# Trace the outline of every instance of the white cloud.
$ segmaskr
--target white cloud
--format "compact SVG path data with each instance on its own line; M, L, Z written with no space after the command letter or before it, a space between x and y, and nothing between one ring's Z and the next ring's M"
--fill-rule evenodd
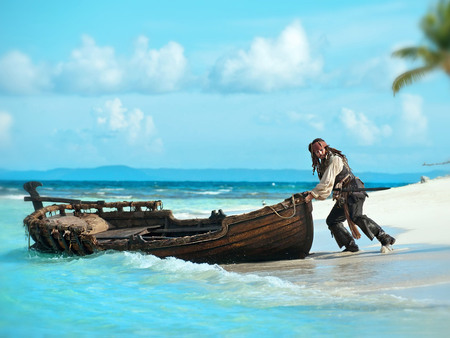
M81 46L72 51L69 60L47 67L35 65L29 56L19 51L11 51L0 58L0 92L12 94L32 94L51 89L57 92L61 92L88 95L127 92L157 93L174 91L180 89L186 77L187 67L187 60L184 55L184 48L176 42L170 42L158 50L149 48L147 38L143 36L138 38L133 56L129 58L116 56L114 48L109 46L98 46L92 37L84 35L81 40Z
M325 130L324 129L324 122L314 114L303 114L292 111L288 111L287 115L290 120L294 122L299 122L306 123L310 126L319 131Z
M153 137L157 132L152 116L147 116L139 109L133 109L129 114L129 137L130 143L134 143L141 138L146 139Z
M7 146L10 142L11 132L11 128L13 124L13 120L12 116L8 113L4 111L0 111L0 148Z
M357 113L347 108L342 108L342 113L340 117L342 122L349 132L350 131L361 144L367 145L371 145L375 143L378 138L390 136L392 133L392 128L388 125L384 125L379 128L376 124L371 121L362 113Z
M85 94L108 93L116 91L120 88L123 76L123 71L116 59L115 52L112 47L99 47L90 36L84 35L82 38L82 46L72 51L70 60L66 62L61 62L57 67L57 74L56 82L60 90Z
M105 111L108 116L103 118L108 121L109 126L112 131L128 128L128 122L126 119L125 114L128 110L122 106L122 102L117 98L113 100L107 101L105 103Z
M422 97L408 94L402 94L402 108L401 123L402 131L403 135L408 142L417 143L421 143L426 142L427 138L428 122L427 117L423 115L422 110L423 101Z
M233 92L238 91L248 91L265 92L304 85L309 78L320 73L322 68L322 62L316 58L311 58L308 39L299 21L297 20L282 31L278 38L274 40L259 37L255 38L248 50L240 50L232 55L219 60L209 75L210 84L211 88Z
M58 81L62 88L70 92L89 94L113 93L123 91L150 93L156 93L173 91L179 89L185 77L187 66L187 61L184 55L184 48L176 42L170 42L158 50L150 49L148 45L148 38L141 36L137 39L133 56L129 59L116 57L114 49L110 47L103 47L97 46L94 40L88 36L83 36L81 48L73 50L70 62L61 63L58 67Z
M3 92L11 94L32 94L37 93L50 87L50 75L47 68L41 65L40 66L33 64L32 60L25 54L19 51L10 51L0 58L0 92Z
M134 55L130 61L128 66L129 82L140 91L145 92L162 92L171 91L179 89L185 77L187 66L187 60L184 55L184 50L182 46L175 42L170 42L165 46L158 50L149 49L148 44L148 39L144 36L140 36L137 40Z
M162 151L163 143L161 139L157 137L158 133L154 122L152 116L144 114L139 108L131 109L124 107L120 99L116 98L115 99L106 101L103 107L94 110L97 115L97 123L99 128L104 128L103 133L115 139L123 139L126 144L136 146L140 145L145 149L157 152Z
M146 129L146 125L142 128L142 121L144 118L144 113L139 109L135 109L129 113L129 140L131 144L134 144L139 137L140 134L141 136L142 131L141 129ZM145 132L147 133L145 134L151 134L149 133Z

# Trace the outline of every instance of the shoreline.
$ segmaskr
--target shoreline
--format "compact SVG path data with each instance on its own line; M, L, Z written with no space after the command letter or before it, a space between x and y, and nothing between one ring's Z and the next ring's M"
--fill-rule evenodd
M334 203L331 199L313 202L313 214L315 231L311 255L303 259L284 261L223 265L225 270L234 272L264 276L272 276L324 292L344 292L346 297L368 294L380 294L409 299L436 305L450 305L450 228L448 224L450 217L450 175L428 181L377 192L370 193L364 205L364 213L375 220L387 232L392 234L396 239L394 250L388 253L380 253L381 245L375 238L372 242L363 234L357 242L361 251L354 253L342 253L325 224L325 219Z

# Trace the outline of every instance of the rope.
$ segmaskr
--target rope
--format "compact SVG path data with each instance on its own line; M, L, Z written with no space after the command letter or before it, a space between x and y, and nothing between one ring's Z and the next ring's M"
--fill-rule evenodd
M346 200L344 203L344 211L348 225L351 231L353 238L358 239L362 238L361 237L361 235L352 219L351 218L349 212L347 200L347 196L346 198Z
M293 210L293 214L291 216L287 217L281 215L271 206L268 207L278 216L283 219L290 219L294 217L296 213L296 207L295 202L294 195L292 195Z

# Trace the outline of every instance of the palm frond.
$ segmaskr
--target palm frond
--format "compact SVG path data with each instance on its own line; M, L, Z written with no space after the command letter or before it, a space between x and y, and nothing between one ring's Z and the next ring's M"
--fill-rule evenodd
M406 47L393 52L392 55L392 56L396 57L407 58L413 59L413 60L417 58L419 54L419 53L418 49L422 47Z
M403 48L393 52L392 56L413 60L422 59L425 65L421 67L411 70L399 75L392 84L392 88L394 96L403 87L422 78L426 73L435 68L442 68L446 73L450 75L450 0L439 0L438 4L427 14L423 18L421 22L421 27L425 35L428 39L430 43L425 46Z
M403 48L393 52L391 56L405 58L415 60L419 58L423 60L428 64L433 64L438 63L441 57L439 52L435 51L423 46L419 47L411 47Z
M436 66L426 66L422 67L411 70L399 75L394 81L392 87L393 92L394 96L399 90L405 86L414 82L424 77L426 73L427 73L432 70Z
M423 17L421 23L421 27L424 33L429 40L440 50L450 50L450 0L442 0L437 3L435 8Z

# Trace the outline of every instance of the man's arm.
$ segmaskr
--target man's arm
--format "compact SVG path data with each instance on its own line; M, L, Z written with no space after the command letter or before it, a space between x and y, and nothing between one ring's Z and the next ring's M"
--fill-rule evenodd
M325 200L332 192L336 176L342 171L344 165L341 157L337 156L333 156L330 164L324 173L321 180L305 199L306 203L310 201L314 198L320 200Z

